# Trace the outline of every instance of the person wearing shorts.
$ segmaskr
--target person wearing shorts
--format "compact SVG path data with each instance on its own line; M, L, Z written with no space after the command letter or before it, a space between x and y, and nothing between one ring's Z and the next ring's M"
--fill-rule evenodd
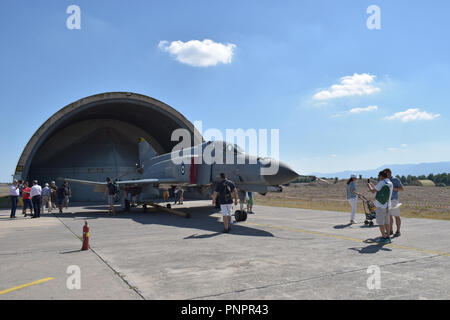
M228 233L231 228L231 218L233 211L233 197L235 206L237 205L238 199L237 191L235 186L233 182L227 179L224 173L220 173L221 180L216 186L215 191L213 195L213 200L212 202L215 207L217 197L219 196L221 211L223 216L224 228L223 232Z
M254 212L252 210L254 202L253 192L248 192L247 208L247 212L252 213Z
M384 170L386 172L388 179L392 182L393 186L393 190L392 194L391 203L392 208L390 211L390 235L393 235L393 237L398 237L401 235L400 230L401 224L400 213L400 209L397 207L399 203L399 191L403 191L404 189L403 185L400 179L392 176L392 171L388 168ZM395 235L393 232L394 216L395 218L395 223L397 229Z
M378 177L378 183L375 187L372 183L368 183L369 190L373 193L376 193L376 199L374 203L376 208L376 220L380 230L382 236L378 242L386 244L391 242L390 235L390 214L391 200L393 188L393 184L387 177L386 171L380 171Z

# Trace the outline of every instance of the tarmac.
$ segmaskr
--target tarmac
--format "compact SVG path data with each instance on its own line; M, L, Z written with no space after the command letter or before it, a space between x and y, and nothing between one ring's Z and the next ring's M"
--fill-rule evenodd
M234 224L230 233L224 235L221 214L206 201L192 201L173 208L192 214L190 219L161 212L144 212L136 207L129 213L119 213L114 216L106 215L107 207L103 205L75 205L62 214L43 214L40 219L24 218L19 211L15 220L9 219L9 210L0 209L0 300L15 299L121 299L223 299L227 300L282 299L450 299L450 221L402 218L402 235L387 246L372 242L379 234L378 228L363 225L364 215L357 214L357 224L348 225L349 213L255 206L253 214L249 214L247 221ZM80 252L83 221L89 222L91 250ZM69 266L79 266L81 289L69 289L73 274L68 271ZM379 269L379 283L374 280L377 273L370 273Z

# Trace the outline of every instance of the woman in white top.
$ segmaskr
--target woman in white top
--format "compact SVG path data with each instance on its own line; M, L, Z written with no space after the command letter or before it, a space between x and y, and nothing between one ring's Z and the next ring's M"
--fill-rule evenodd
M352 224L356 223L355 220L356 211L357 205L357 198L358 200L357 193L356 185L355 183L356 179L356 175L352 174L350 178L347 182L347 199L349 203L351 206L351 211L350 224Z

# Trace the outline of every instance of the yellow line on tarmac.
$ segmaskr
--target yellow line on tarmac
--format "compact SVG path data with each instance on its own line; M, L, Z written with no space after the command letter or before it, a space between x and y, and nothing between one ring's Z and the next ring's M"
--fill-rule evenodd
M353 238L342 236L313 231L295 228L283 226L269 225L255 223L247 222L245 224L252 225L261 227L265 227L287 231L310 234L320 236L357 242L361 243L365 243L365 241L360 239ZM446 256L450 257L450 253L425 249L397 245L390 243L392 244L386 244L385 246L401 249L420 252L435 255Z
M25 284L18 286L2 291L0 291L0 295L1 295L14 291L27 287L35 285L49 281L55 278L49 277L49 278L45 278L40 280Z

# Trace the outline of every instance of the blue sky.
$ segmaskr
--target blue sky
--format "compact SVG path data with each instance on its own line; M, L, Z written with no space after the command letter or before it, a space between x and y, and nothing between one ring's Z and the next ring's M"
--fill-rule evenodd
M299 1L99 1L37 1L3 0L0 5L0 35L3 43L0 52L0 91L2 95L0 124L1 142L0 181L9 181L23 148L39 126L60 108L83 97L107 91L129 91L144 94L165 102L180 111L192 122L202 120L204 128L280 129L280 158L301 173L370 169L384 164L450 161L449 99L450 93L450 27L447 20L450 4L447 0L423 1ZM226 57L215 65L200 66L178 61L173 42L180 41L181 53L195 40L202 45L205 38L219 45L219 52L208 52L213 59L224 53ZM74 4L81 8L81 30L70 30L66 27L67 7ZM381 30L369 30L366 25L368 6L377 4L381 11ZM194 46L188 61L200 48Z

